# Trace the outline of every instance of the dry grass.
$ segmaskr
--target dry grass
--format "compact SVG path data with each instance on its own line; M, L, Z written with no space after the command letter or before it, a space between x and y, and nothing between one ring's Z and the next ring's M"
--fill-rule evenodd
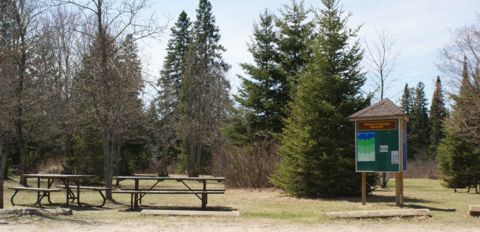
M239 189L227 190L226 195L212 195L209 199L209 208L214 209L228 209L239 210L242 216L238 218L215 218L206 220L233 222L242 221L246 223L260 220L264 220L282 223L326 223L343 224L347 223L374 224L380 220L343 221L327 219L324 213L332 211L382 209L395 209L394 188L392 181L388 189L376 191L369 197L367 206L361 206L358 198L320 199L299 199L286 196L280 191L271 189L259 190L251 190ZM384 223L400 223L439 224L464 226L480 226L480 219L468 216L468 205L473 204L480 204L480 194L468 193L463 192L455 193L450 189L446 189L441 185L439 180L423 179L405 179L405 208L429 208L434 216L430 219L423 219L381 220ZM205 221L205 218L177 218L173 219L165 217L156 218L139 216L136 212L125 212L129 203L129 195L117 195L113 195L117 203L108 203L104 209L88 208L79 209L70 217L59 217L54 220L70 220L88 223L103 221L160 220L186 220L190 222ZM143 203L144 207L192 209L200 207L200 201L193 196L187 195L147 195ZM83 202L98 203L100 198L96 192L85 191L81 194ZM28 204L34 202L34 193L22 192L16 198L18 203ZM52 197L55 202L64 202L65 193L55 193ZM8 200L10 195L8 189L5 193L7 208L11 207ZM171 186L178 186L177 182L164 182L163 184ZM7 181L7 186L16 185L15 181ZM129 185L134 183L125 182L121 185Z
M408 172L405 173L405 177L408 178L423 178L436 179L440 178L440 176L438 172L437 164L435 160L408 160Z

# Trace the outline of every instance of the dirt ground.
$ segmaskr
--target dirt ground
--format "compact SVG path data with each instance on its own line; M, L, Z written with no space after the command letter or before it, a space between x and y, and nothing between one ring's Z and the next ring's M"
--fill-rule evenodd
M432 232L452 231L461 232L479 231L479 228L470 228L455 226L432 224L417 224L393 223L384 224L380 221L377 223L357 223L359 222L332 224L307 224L285 223L258 221L217 221L205 220L205 222L191 221L187 216L170 220L166 219L147 221L142 220L135 222L101 222L87 223L71 221L63 221L39 220L27 223L17 222L13 222L6 225L0 225L0 231L31 232L29 231L41 232L72 231L76 232L85 231L95 232L106 231L131 232L135 231L148 232L172 231L183 232L191 231L202 232L224 231L226 232L249 231L273 231L278 232L297 231L308 232L312 231L333 232L372 231L379 232L415 232L419 231Z

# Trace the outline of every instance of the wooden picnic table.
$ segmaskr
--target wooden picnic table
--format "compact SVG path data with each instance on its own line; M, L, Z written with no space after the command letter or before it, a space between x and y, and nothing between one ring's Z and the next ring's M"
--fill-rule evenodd
M113 192L116 193L125 193L131 195L131 201L130 210L138 210L141 203L142 198L147 194L193 194L202 201L202 209L205 209L208 201L208 194L223 194L226 189L207 189L207 182L224 182L226 177L198 177L176 176L161 176L149 175L141 174L143 175L125 176L114 176L113 179L116 179L118 183L123 180L134 180L134 189L120 189ZM159 183L167 180L181 182L184 188L183 189L175 188L174 189L168 188L156 188ZM151 180L156 181L149 188L143 189L140 188L140 180L146 181ZM202 189L195 189L191 187L188 183L189 181L200 182L202 183Z
M47 179L47 184L46 188L51 189L53 184L55 180L61 180L63 184L66 191L66 206L68 206L70 202L73 203L76 201L78 206L81 206L80 198L81 180L84 179L96 177L93 175L71 174L23 174L22 176L26 178L26 179L31 178L37 178L37 188L40 189L41 187L41 179ZM37 191L37 203L40 203L42 197L41 192ZM49 203L52 204L49 193L47 197ZM75 184L75 189L72 189L70 186L71 183ZM12 199L13 201L13 196Z

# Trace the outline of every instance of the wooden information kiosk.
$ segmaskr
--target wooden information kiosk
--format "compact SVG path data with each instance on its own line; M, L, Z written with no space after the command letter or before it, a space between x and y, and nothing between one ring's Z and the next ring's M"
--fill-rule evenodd
M408 120L403 111L387 98L373 105L363 109L350 116L349 119L355 122L355 142L356 152L355 156L356 164L356 172L362 173L362 204L366 205L366 178L367 172L380 172L395 173L396 187L396 203L399 207L403 205L403 172L406 171L407 163L406 124Z

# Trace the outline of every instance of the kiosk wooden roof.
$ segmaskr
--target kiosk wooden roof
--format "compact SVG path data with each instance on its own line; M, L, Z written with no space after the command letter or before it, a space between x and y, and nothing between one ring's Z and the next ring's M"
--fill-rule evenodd
M349 120L352 121L372 119L377 119L398 118L404 118L404 120L408 120L403 110L393 103L390 99L387 98L375 104L365 108L349 116Z

